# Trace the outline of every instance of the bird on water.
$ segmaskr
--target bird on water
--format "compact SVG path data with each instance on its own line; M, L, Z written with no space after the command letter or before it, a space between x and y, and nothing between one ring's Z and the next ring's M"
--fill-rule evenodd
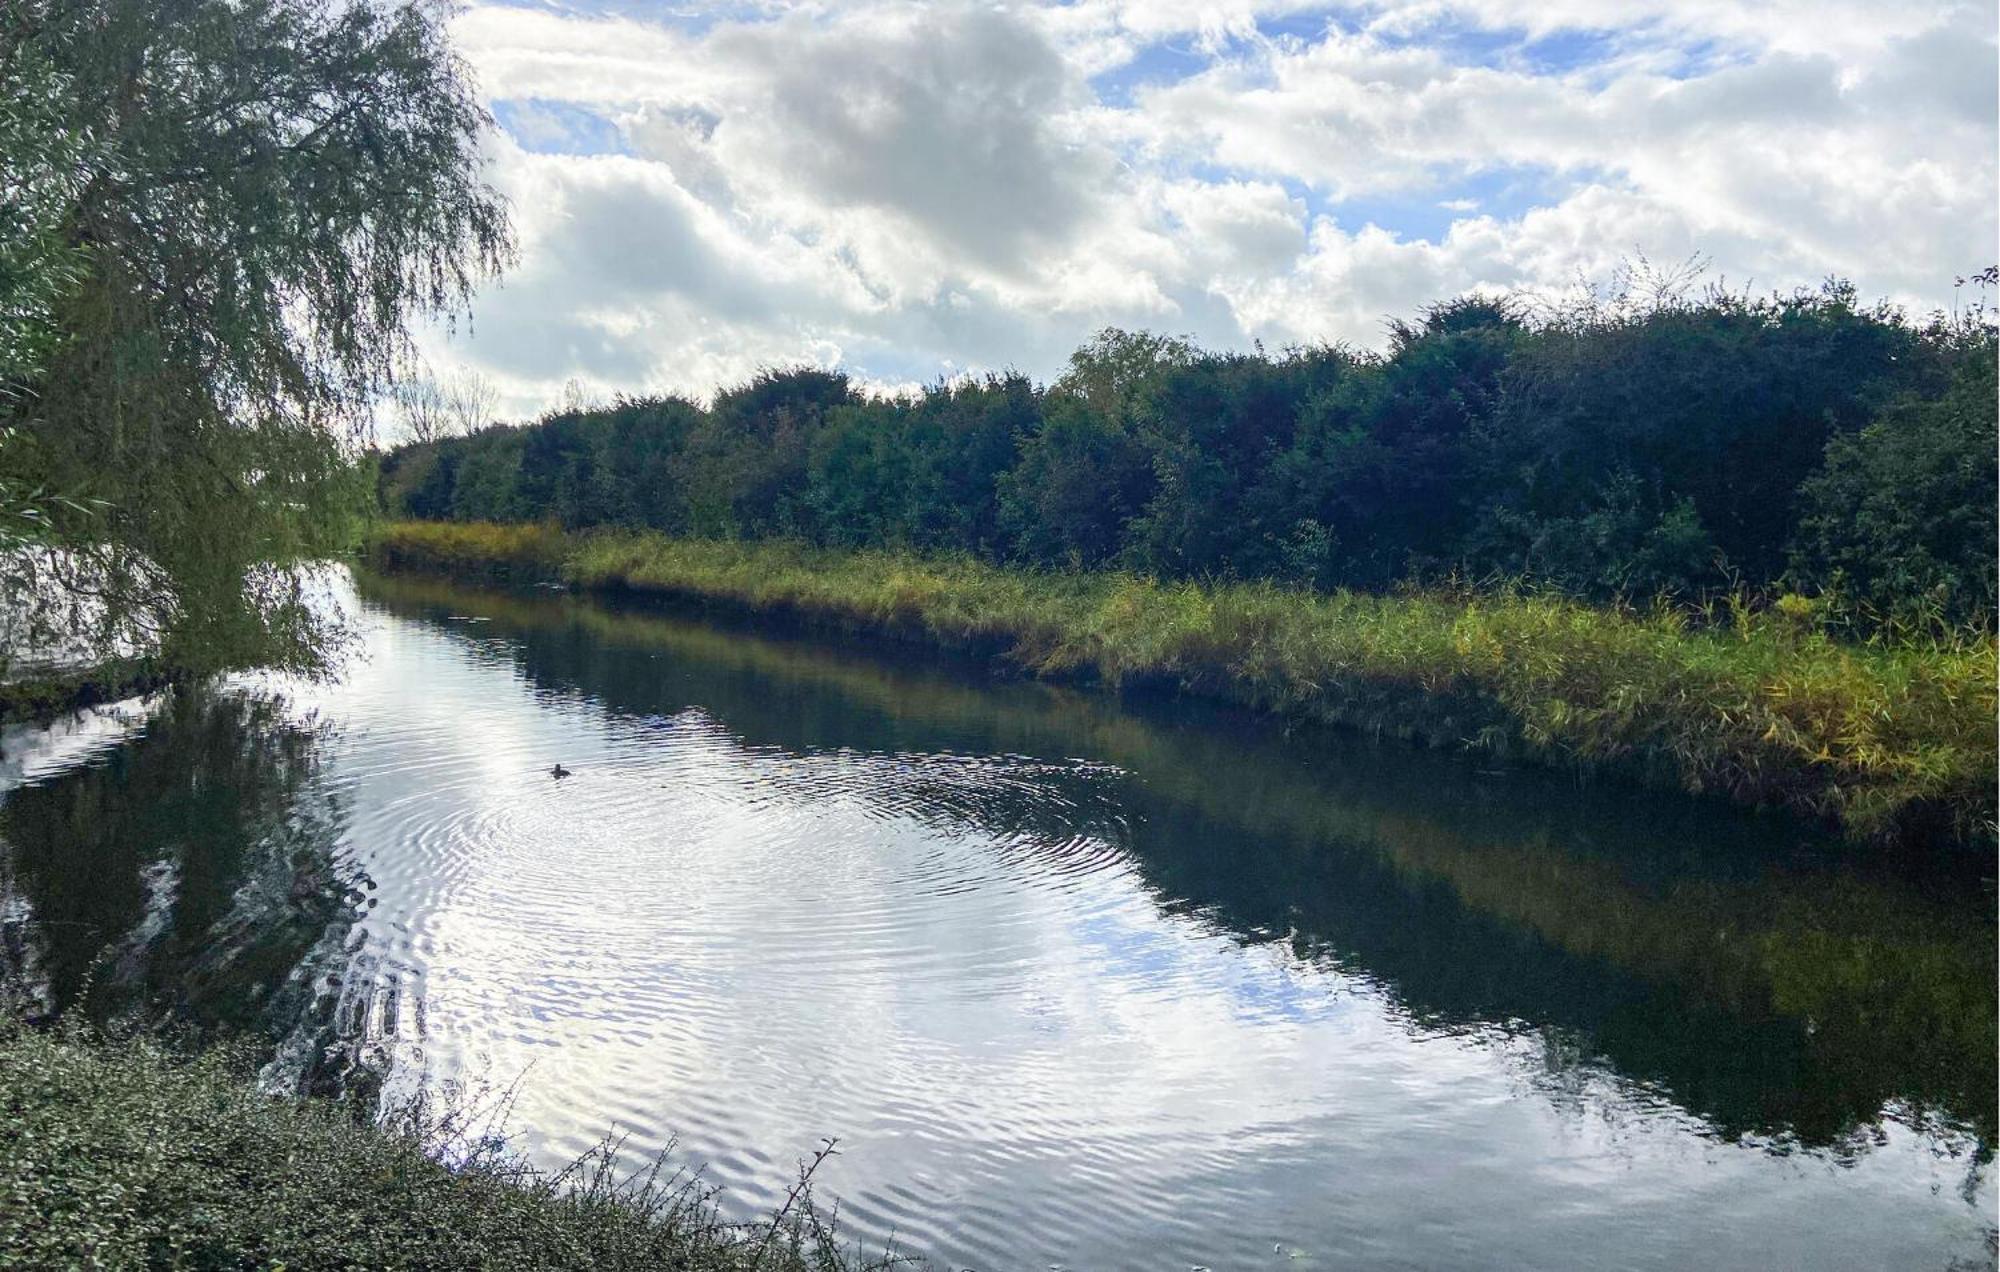
M552 778L559 780L571 775L571 771L566 769L558 761L549 772Z

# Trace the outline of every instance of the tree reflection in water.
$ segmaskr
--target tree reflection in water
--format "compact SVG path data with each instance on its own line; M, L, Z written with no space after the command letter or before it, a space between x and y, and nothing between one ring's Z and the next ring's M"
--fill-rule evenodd
M332 1036L347 937L364 903L366 880L344 863L345 805L322 767L332 726L297 711L280 695L237 687L168 689L151 702L138 736L63 771L28 781L0 798L0 887L5 919L0 944L7 998L31 1015L77 1014L119 1028L169 1027L197 1038L258 1038L298 1058L285 1077L314 1090L340 1086L354 1072L357 1058Z

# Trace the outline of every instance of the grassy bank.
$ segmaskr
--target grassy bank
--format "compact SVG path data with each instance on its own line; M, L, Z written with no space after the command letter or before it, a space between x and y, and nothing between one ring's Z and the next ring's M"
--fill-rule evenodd
M1051 573L996 567L969 558L820 550L786 542L721 542L609 533L570 535L542 527L400 522L378 529L369 548L378 564L486 580L545 581L711 602L990 655L1026 672L1119 684L1154 683L1440 746L1464 746L1777 808L1838 824L1851 836L1887 841L1989 843L1995 807L1995 647L1991 636L1859 645L1833 640L1798 610L1742 615L1726 626L1700 627L1685 612L1613 610L1537 593L1314 594L1261 584L1167 583L1120 573Z
M609 1152L587 1158L563 1175L532 1172L465 1121L417 1105L382 1128L356 1122L341 1105L270 1097L258 1091L233 1052L181 1059L151 1043L47 1035L0 1023L0 1267L548 1269L825 1270L854 1266L804 1201L770 1224L743 1227L721 1223L701 1188L687 1179L623 1178L611 1170Z

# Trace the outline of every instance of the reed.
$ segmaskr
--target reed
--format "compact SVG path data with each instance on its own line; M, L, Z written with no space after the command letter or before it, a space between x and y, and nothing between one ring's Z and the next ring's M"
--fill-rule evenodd
M1991 845L1995 807L1995 640L1987 631L1886 633L1864 643L1839 639L1802 604L1702 613L1669 606L1601 606L1523 587L1316 593L1273 584L1170 582L1124 573L1042 571L992 565L966 556L823 549L788 541L717 541L610 532L568 535L547 527L402 522L377 528L369 552L380 565L468 577L542 581L716 603L890 637L980 652L1027 673L1121 685L1162 685L1437 746L1464 747L1792 811L1881 843Z

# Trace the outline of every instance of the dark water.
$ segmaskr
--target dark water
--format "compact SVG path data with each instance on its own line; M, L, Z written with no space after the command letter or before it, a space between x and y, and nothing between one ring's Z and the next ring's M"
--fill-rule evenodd
M1962 870L1887 871L1770 820L1272 725L1187 704L1136 704L640 613L364 580L367 658L332 688L243 684L216 695L171 697L0 740L0 991L33 1009L140 1015L275 1041L272 1080L333 1089L385 1072L391 1089L476 1077L520 1084L512 1125L531 1152L555 1162L617 1131L636 1162L674 1140L744 1214L770 1203L821 1135L841 1141L821 1180L851 1233L978 1269L1217 1267L1853 1268L1991 1266L1996 974L1992 884Z

